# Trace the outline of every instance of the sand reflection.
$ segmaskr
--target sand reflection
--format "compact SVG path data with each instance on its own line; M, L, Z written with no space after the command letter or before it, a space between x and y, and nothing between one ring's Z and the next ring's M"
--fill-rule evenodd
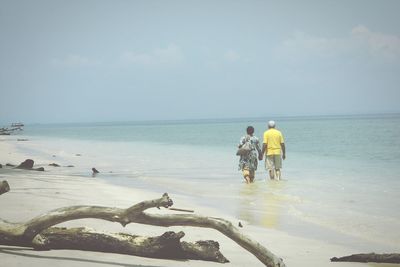
M262 182L258 182L251 184L243 184L239 192L239 201L237 214L240 219L246 221L251 224L262 226L269 228L278 228L283 207L286 201L284 196L285 186L285 181L264 181Z

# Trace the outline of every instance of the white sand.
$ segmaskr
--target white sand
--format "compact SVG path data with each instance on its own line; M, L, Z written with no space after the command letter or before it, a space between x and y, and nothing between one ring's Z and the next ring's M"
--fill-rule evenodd
M23 154L17 150L18 146L24 146L24 142L17 142L15 137L0 137L0 163L4 165L0 172L0 180L8 180L12 191L0 196L1 219L13 222L21 222L56 208L73 205L99 205L125 208L140 201L161 197L156 193L130 188L111 185L100 179L96 178L68 175L65 167L59 168L44 167L50 171L43 172L16 170L3 167L7 163L19 163L28 158L34 159L36 163L44 166L54 161L49 156ZM137 266L151 267L162 266L222 266L222 264L202 261L178 261L154 259L107 253L90 252L66 250L42 251L34 251L28 248L0 246L0 266L128 266L132 267ZM287 266L337 266L341 267L370 266L396 266L394 265L378 265L355 263L331 263L328 259L334 256L346 255L359 252L343 247L315 240L291 236L286 233L274 230L245 225L242 231L265 246L277 255L284 259ZM124 232L143 235L159 235L168 230L183 231L187 234L183 239L188 241L212 239L220 243L222 253L231 261L223 266L264 266L255 257L232 241L215 230L187 227L178 227L164 228L145 225L131 224L123 228L120 224L91 219L71 221L62 225L71 226L85 226L110 232ZM196 214L227 218L226 216L209 207L200 207L188 202L185 197L171 195L176 207L195 209ZM73 159L75 164L79 164L79 160L73 155L64 155L63 162L69 162ZM236 218L229 218L232 222L237 223Z

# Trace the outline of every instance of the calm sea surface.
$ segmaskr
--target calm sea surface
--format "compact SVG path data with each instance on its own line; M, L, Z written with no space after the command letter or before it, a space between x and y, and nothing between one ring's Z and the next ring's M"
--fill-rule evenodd
M78 147L97 160L97 167L111 171L101 177L113 183L186 195L200 204L211 205L252 224L350 245L360 249L370 249L376 251L400 250L400 115L379 115L375 116L276 118L277 128L284 134L288 157L284 162L282 182L268 181L263 162L260 162L255 185L245 185L237 168L236 146L248 125L254 126L258 137L262 140L262 134L266 129L267 119L258 119L125 123L105 123L38 125L27 125L23 134L37 140L52 140L60 146Z

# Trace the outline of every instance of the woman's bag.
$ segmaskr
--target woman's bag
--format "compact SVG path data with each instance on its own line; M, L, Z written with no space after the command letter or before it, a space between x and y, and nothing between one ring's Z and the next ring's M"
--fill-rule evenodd
M237 150L236 155L239 156L246 156L251 152L252 148L250 141L251 140L246 140L246 142Z

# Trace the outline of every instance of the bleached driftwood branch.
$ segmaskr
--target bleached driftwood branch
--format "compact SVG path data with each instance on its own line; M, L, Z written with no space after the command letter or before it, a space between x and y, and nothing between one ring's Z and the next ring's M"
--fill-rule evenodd
M189 226L211 228L221 232L258 258L262 263L269 267L280 267L285 266L282 260L276 256L262 245L246 236L230 222L220 218L205 217L192 214L184 214L164 215L144 213L148 208L161 207L167 208L173 205L173 201L169 197L166 192L161 198L142 202L125 209L95 206L74 206L57 209L44 214L33 219L25 223L17 224L13 224L6 222L0 222L0 244L25 246L30 245L35 236L52 226L67 221L86 218L95 218L119 223L124 226L130 223L139 223L166 227L171 226Z
M34 237L32 241L17 238L12 232L18 227L18 224L13 224L0 220L0 244L24 246L31 246L37 250L66 249L93 251L124 254L146 257L170 259L190 259L212 261L223 263L229 262L220 251L218 242L210 240L202 241L197 241L192 243L179 240L185 235L183 232L166 232L160 236L152 237L136 236L123 233L110 233L100 232L87 228L68 228L51 227L46 229ZM1 192L8 192L10 188L7 182L4 181L0 184Z

